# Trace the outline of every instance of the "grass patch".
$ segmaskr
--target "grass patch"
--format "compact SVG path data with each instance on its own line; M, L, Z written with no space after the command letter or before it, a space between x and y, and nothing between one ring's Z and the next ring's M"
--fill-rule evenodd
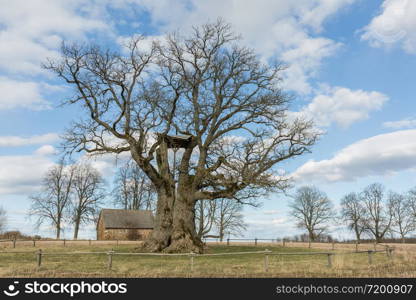
M336 250L337 255L333 256L331 269L327 265L328 261L326 255L269 255L268 262L268 272L264 268L265 258L264 254L252 254L217 256L195 256L191 268L191 259L187 256L139 256L113 255L112 270L107 269L108 258L107 254L75 254L79 252L106 252L112 250L123 253L134 252L135 245L87 245L66 247L53 245L43 247L42 266L37 269L36 262L36 248L28 247L1 250L0 259L0 277L7 277L387 277L416 277L416 262L407 260L403 255L396 255L392 261L383 253L373 254L372 264L368 264L368 257L366 253L356 254L342 254L343 250ZM260 246L242 245L209 245L206 254L213 254L237 252L262 251L267 248L274 253L304 253L322 251L318 249L283 247L275 245ZM57 255L67 251L73 255ZM25 253L7 253L13 251L21 251Z

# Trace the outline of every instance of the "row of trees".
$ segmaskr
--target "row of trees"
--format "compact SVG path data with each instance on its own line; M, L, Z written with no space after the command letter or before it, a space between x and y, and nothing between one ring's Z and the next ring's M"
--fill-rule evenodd
M374 183L364 188L360 193L350 193L344 196L341 200L339 213L335 210L331 201L324 192L313 186L306 186L298 188L290 204L291 212L292 217L297 220L297 226L307 231L309 240L314 241L320 239L323 235L327 234L330 226L336 218L342 219L355 236L358 243L364 235L370 236L379 242L389 234L392 236L397 235L404 241L407 235L416 230L416 189L411 190L405 194L401 194L394 192L387 192L384 186L378 183Z
M71 165L66 165L62 159L57 165L49 169L43 179L41 191L30 196L32 203L29 213L29 215L36 217L36 222L38 227L45 222L49 223L55 228L56 234L56 238L60 238L64 222L68 222L74 225L74 239L78 238L80 226L95 221L97 213L106 195L104 185L104 181L100 173L88 163L79 163Z
M110 194L106 190L106 186L101 174L87 162L81 162L67 166L62 159L58 164L54 166L45 174L41 191L31 196L32 203L29 214L36 217L37 227L47 221L55 229L56 238L60 238L64 222L68 222L74 226L74 239L77 239L81 226L91 223L96 223L100 209L111 201L114 207L131 210L150 210L155 211L157 194L154 185L137 165L129 161L118 168L114 180L114 187ZM216 236L222 240L225 234L238 234L245 230L245 226L241 212L243 207L241 203L228 199L221 199L209 202L199 201L196 206L195 219L197 231L200 238L216 232ZM4 210L0 209L0 231L3 225Z

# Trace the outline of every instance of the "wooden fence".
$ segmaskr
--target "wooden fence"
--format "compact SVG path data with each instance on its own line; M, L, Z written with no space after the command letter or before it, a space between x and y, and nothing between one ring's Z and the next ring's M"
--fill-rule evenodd
M376 253L385 252L388 258L392 259L393 248L387 247L385 250L372 250L362 251L340 252L291 252L287 253L281 252L274 252L267 249L263 251L232 252L228 253L201 254L191 253L127 253L111 251L95 252L43 252L41 248L34 252L14 251L0 252L0 254L33 254L36 259L36 265L39 269L42 265L42 258L46 256L57 256L80 255L107 255L107 269L111 271L113 264L113 256L156 256L160 257L175 256L189 257L190 267L192 273L194 269L195 259L199 257L228 256L249 255L257 255L262 254L264 257L264 272L268 272L269 268L269 256L294 256L292 255L301 256L319 256L317 255L327 256L327 267L332 267L332 260L335 255L358 254L362 254L366 253L368 256L368 264L373 264L373 255Z

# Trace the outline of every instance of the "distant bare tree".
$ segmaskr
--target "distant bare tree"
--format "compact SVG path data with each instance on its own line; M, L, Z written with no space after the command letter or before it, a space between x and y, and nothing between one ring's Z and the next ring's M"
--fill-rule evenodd
M412 204L410 199L401 194L391 192L389 195L389 201L392 206L392 211L393 219L391 229L394 232L399 234L404 244L406 236L407 235L412 232L415 228L415 219L412 210Z
M50 223L55 229L57 239L59 239L61 234L63 219L64 221L64 213L70 203L70 199L72 192L72 188L74 176L74 168L65 165L64 161L62 159L59 163L48 170L43 180L41 192L30 196L32 203L28 214L36 217L36 225L39 226L46 221Z
M7 222L7 216L6 212L3 207L0 207L0 233L1 233L5 230Z
M414 220L415 219L416 221L416 187L410 190L409 190L406 196L408 200L412 214Z
M196 230L198 237L202 239L206 235L211 232L215 223L215 215L217 204L216 206L216 201L197 201L195 207L195 220Z
M86 224L94 221L98 213L100 207L106 195L104 185L104 181L100 173L88 163L82 162L73 166L73 173L74 171L72 187L73 196L70 203L69 207L70 220L73 225L74 223L74 239L78 239L78 234L81 224Z
M379 183L373 183L365 188L360 195L361 200L363 204L365 213L363 219L363 223L366 231L368 232L375 238L376 242L380 242L386 234L391 228L392 223L393 219L392 204L386 196L385 193L385 189L383 185Z
M155 187L143 171L138 167L136 163L129 161L120 167L116 175L114 183L115 187L113 191L114 203L117 207L121 207L125 209L134 210L144 209L145 210L153 210L155 207L157 195Z
M216 205L214 221L218 231L218 235L221 241L222 241L226 233L230 234L239 235L246 230L247 225L245 224L244 219L242 213L243 208L243 204L240 203L232 199L224 199L226 198L216 200Z
M346 195L341 199L341 218L348 224L348 228L350 228L355 234L357 242L360 242L361 234L364 232L365 228L363 225L364 209L363 205L360 198L358 194L354 193L350 193Z
M291 210L290 213L297 222L297 226L307 230L310 241L314 241L328 230L328 223L334 216L333 206L326 194L315 187L311 186L304 186L297 189L290 206Z

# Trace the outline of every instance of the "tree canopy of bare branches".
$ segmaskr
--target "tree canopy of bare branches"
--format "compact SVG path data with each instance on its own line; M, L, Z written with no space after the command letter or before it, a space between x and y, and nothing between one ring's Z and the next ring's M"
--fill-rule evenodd
M374 237L377 242L381 242L381 241L386 234L391 228L393 218L392 203L385 193L385 189L383 185L379 183L373 183L365 188L361 193L360 197L364 207L364 213L363 223L366 231L367 231Z
M242 212L243 208L242 204L231 199L218 199L217 202L217 208L215 212L215 216L214 220L220 241L222 241L226 234L233 235L240 235L246 230L247 226L244 220Z
M7 216L6 212L3 207L0 207L0 233L1 233L6 229L7 221Z
M389 201L392 207L391 209L393 218L392 223L391 230L396 233L399 234L404 244L406 236L410 233L415 230L415 218L412 211L412 205L411 200L404 195L394 192L389 193Z
M84 162L80 162L73 166L73 178L71 191L73 194L69 206L70 223L74 224L74 239L78 239L78 234L81 224L87 224L96 221L98 214L100 208L106 195L104 184L104 181L100 173L88 163Z
M252 50L240 45L236 36L227 23L219 21L196 27L186 37L178 33L169 34L161 43L155 43L150 47L142 47L144 37L135 37L119 52L95 46L74 45L63 45L60 59L45 63L45 68L52 71L74 89L73 98L66 99L66 103L79 104L85 111L84 118L74 123L65 136L67 149L99 154L129 152L135 162L151 180L157 191L158 197L154 231L145 246L154 251L202 251L202 243L195 231L195 203L199 200L206 201L225 198L243 202L248 199L287 188L289 178L279 175L276 166L283 161L304 154L315 142L318 136L310 121L289 117L287 113L291 99L279 87L282 69L280 65L264 65ZM169 163L170 136L177 134L186 137L176 171Z
M153 184L142 170L138 167L136 163L129 161L120 167L117 172L114 183L115 186L112 193L115 206L125 209L134 210L144 209L145 210L153 210L156 202L156 191Z
M43 180L42 189L39 193L30 196L32 203L29 212L30 215L36 217L36 223L39 227L42 223L46 222L50 223L55 229L57 239L59 240L64 219L64 214L70 202L74 177L74 168L66 166L62 159L59 163L48 170Z
M304 186L297 189L290 205L291 210L290 213L293 218L297 221L297 227L307 230L311 242L316 240L321 235L325 233L328 229L329 222L334 216L333 205L327 195L315 187L311 186Z
M346 195L341 199L341 217L347 224L348 228L354 232L357 241L360 242L361 236L365 229L363 222L364 222L364 213L365 215L363 204L358 194L356 193L350 193Z

